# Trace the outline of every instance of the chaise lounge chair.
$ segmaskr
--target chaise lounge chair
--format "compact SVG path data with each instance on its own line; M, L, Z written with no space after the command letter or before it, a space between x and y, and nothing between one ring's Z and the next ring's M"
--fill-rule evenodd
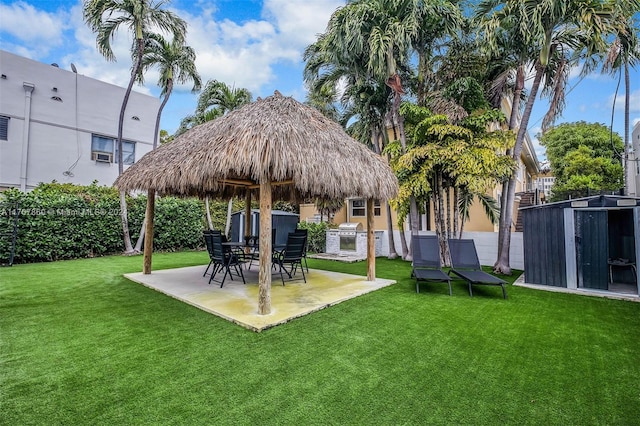
M469 289L470 296L473 296L472 285L491 285L502 287L503 299L507 298L505 286L506 282L501 279L483 271L479 262L474 242L472 239L449 239L448 241L452 268L449 272L455 274L467 281Z
M412 238L413 262L412 277L416 278L416 292L419 293L419 287L420 281L447 282L449 289L449 295L452 296L451 278L441 270L440 253L438 240L436 236L418 235L414 235Z

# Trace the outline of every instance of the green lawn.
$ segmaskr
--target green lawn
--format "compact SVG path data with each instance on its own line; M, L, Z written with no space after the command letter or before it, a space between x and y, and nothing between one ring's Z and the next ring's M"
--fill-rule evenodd
M499 287L476 287L471 299L463 282L455 282L453 298L442 284L425 285L417 295L407 262L377 259L378 276L397 279L399 283L257 334L123 278L122 273L140 271L142 257L115 257L26 265L0 268L0 425L45 424L177 424L494 424L629 425L640 421L640 303L546 292L508 286L509 300L502 299ZM208 258L205 252L155 254L154 269L205 264ZM310 260L310 266L365 275L366 265Z

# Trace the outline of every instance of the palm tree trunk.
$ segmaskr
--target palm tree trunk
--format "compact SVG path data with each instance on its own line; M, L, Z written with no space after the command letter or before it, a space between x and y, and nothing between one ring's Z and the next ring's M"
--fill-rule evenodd
M230 199L228 203L227 215L226 219L225 230L225 234L228 238L231 235L229 235L231 227L231 220L233 204L233 199Z
M453 238L455 238L456 232L459 226L459 218L458 197L458 187L454 185L453 190L453 203L454 209L453 224L453 228L452 232Z
M167 90L163 100L158 110L156 118L155 129L153 143L153 149L157 148L159 131L160 131L160 123L162 112L170 97L172 92L173 84L173 80L169 79L167 83Z
M397 259L398 255L395 248L395 243L393 227L393 221L391 215L391 207L387 200L385 203L386 207L387 221L387 229L389 249L388 252L388 259Z
M207 222L208 225L210 230L213 230L212 218L211 218L209 202L209 197L206 197L205 200L205 206Z
M404 227L404 223L403 222L399 222L399 227L400 241L403 255L402 256L403 260L407 260L408 252L408 247L406 239Z
M436 203L437 207L436 212L436 233L438 237L440 248L441 261L446 266L450 265L448 253L448 247L444 219L444 191L441 172L437 172L435 178L436 198L437 202Z
M508 183L508 190L506 196L506 204L504 214L504 221L501 221L499 232L499 249L497 262L494 266L494 272L509 275L511 274L509 253L510 249L511 225L513 218L513 210L515 199L516 174L515 170ZM518 161L522 151L523 143L531 113L543 74L544 68L538 59L535 65L536 72L531 90L527 100L517 135L513 153L513 159ZM503 193L503 200L505 196Z
M512 106L508 126L509 130L513 130L516 124L520 107L520 100L524 86L525 75L524 70L524 65L520 64L517 68L516 75L516 83L513 94L512 101ZM505 213L506 209L506 196L508 192L509 185L509 181L507 180L503 182L501 195L499 227L498 246L498 256L494 265L494 269L497 269L503 242L502 234L502 230L507 228L506 224L504 221L506 217ZM511 150L507 148L506 155L511 155Z
M630 82L628 60L624 60L625 84L625 95L624 130L624 145L623 168L624 173L623 178L624 185L623 194L625 196L629 194L628 169L629 159L628 161L629 151L629 124L630 92ZM636 193L637 195L637 188Z
M118 165L118 177L123 173L123 129L125 112L135 79L140 70L144 39L137 39L137 53L134 67L131 73L131 77L124 96L119 116L117 143L118 153L117 157ZM120 191L120 200L121 218L123 233L123 239L125 247L125 253L130 254L134 252L130 237L128 219L126 197L125 191Z
M172 91L173 84L173 80L169 78L167 85L167 91L157 113L155 127L153 143L152 150L157 148L160 123L162 112L164 108L168 101ZM134 248L134 252L140 252L141 250L146 231L147 213L149 210L149 204L151 200L147 199L147 207L148 207L145 211L145 215L139 235Z
M401 115L399 109L400 109L401 95L399 91L395 90L394 91L393 112L397 122L401 145L404 153L406 150L406 136L404 126L404 119ZM417 235L418 231L418 219L417 204L414 196L410 196L410 208L409 212L410 222L411 235ZM412 260L412 255L410 250L407 250L407 252L402 254L405 260ZM400 238L404 238L404 234L402 234Z
M445 193L446 218L446 233L447 239L450 239L452 234L451 225L451 200L450 187L447 187Z

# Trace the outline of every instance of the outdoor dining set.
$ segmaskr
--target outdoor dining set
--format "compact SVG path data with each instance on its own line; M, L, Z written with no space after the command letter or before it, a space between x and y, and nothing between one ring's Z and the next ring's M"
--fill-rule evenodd
M232 280L234 275L241 278L246 285L243 269L249 270L253 264L258 264L260 257L259 236L245 236L243 241L228 241L226 236L220 230L205 230L203 234L210 261L203 275L210 274L209 285L213 281L223 286L227 276ZM284 287L285 284L285 274L288 279L294 279L299 267L302 274L302 278L306 284L305 268L308 273L308 268L306 255L308 234L306 229L297 229L289 233L285 245L275 245L276 229L272 233L272 250L271 257L273 270L280 275ZM222 278L218 280L214 277L219 273L223 273Z

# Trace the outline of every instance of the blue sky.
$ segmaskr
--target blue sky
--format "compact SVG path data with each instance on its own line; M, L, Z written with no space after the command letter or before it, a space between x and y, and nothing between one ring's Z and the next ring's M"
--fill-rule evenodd
M249 89L255 97L271 95L276 90L302 101L306 93L302 79L303 62L302 54L306 46L315 41L317 34L323 32L331 13L345 3L341 0L174 0L168 6L188 22L187 43L195 49L198 56L196 64L203 80L216 79L235 86ZM122 30L113 42L117 62L108 62L95 50L95 37L82 21L82 1L41 0L11 1L0 0L0 49L46 63L54 63L67 70L72 62L80 74L126 87L130 70L129 35ZM579 70L574 70L570 79L565 111L557 123L583 120L610 125L617 79L607 75L593 74L584 78L579 77ZM183 117L193 112L197 101L197 95L191 94L189 86L177 87L163 113L162 128L174 132ZM640 70L632 70L631 87L631 126L640 120ZM529 126L539 159L544 159L544 149L538 146L535 138L547 105L544 100L537 100ZM615 105L614 130L622 136L624 123L623 110L624 84L621 84ZM150 72L146 77L145 85L133 89L158 97L157 74Z

